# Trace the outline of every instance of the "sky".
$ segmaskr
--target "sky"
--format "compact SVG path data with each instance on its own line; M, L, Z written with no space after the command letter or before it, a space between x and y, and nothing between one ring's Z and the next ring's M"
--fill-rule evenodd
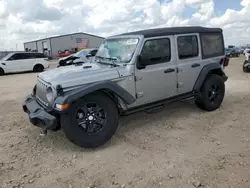
M84 32L105 37L125 32L152 28L178 26L192 26L219 27L223 29L224 36L226 45L232 44L235 45L250 44L250 0L0 0L0 50L23 50L23 43L29 41L63 34L67 34L77 32Z

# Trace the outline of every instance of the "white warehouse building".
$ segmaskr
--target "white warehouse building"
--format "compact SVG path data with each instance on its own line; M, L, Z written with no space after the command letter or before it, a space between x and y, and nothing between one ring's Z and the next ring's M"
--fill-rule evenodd
M74 33L72 34L63 35L37 40L24 43L24 47L25 51L32 51L42 53L44 53L53 58L56 58L56 54L60 51L70 50L73 51L78 51L82 49L89 48L98 48L103 41L104 39L105 38L85 33Z

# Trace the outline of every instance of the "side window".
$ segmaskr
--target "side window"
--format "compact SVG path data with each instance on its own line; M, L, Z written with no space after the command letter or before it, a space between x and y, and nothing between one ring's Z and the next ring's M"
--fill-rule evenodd
M35 56L35 58L46 58L46 56L44 54L40 53L36 53Z
M211 33L209 34L201 34L201 39L203 58L207 58L219 56L223 56L224 54L224 45L223 38L221 33Z
M34 58L34 55L32 54L26 53L22 53L24 54L20 54L22 55L22 59L30 59Z
M142 50L141 55L143 62L146 65L152 65L162 63L169 62L171 58L171 54L170 39L166 38L161 38L163 39L158 39L148 40L145 42Z
M197 57L199 55L198 44L197 36L193 35L194 36L181 36L177 38L177 43L178 49L179 59L184 59Z

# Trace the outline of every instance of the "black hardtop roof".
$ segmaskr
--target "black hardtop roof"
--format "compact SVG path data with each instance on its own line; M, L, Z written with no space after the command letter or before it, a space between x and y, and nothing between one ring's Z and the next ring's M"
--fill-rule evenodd
M125 35L142 35L146 38L153 37L169 35L180 34L197 33L222 33L222 29L218 28L210 28L198 26L190 26L188 27L177 27L161 28L151 29L138 31L121 34L122 36Z

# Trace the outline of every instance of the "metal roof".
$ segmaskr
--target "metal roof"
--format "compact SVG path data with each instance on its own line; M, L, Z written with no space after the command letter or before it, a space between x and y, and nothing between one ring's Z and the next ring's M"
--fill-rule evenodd
M169 35L180 34L197 33L222 33L222 29L218 28L211 28L196 26L192 26L190 27L177 27L163 28L151 29L138 31L121 34L120 36L127 35L142 35L146 38L153 37Z
M59 35L51 37L40 39L27 42L23 43L26 44L39 41L51 39L56 38L68 36L80 34L82 34L95 37L103 39L105 38L99 36L86 33L80 32L76 33L62 35Z

